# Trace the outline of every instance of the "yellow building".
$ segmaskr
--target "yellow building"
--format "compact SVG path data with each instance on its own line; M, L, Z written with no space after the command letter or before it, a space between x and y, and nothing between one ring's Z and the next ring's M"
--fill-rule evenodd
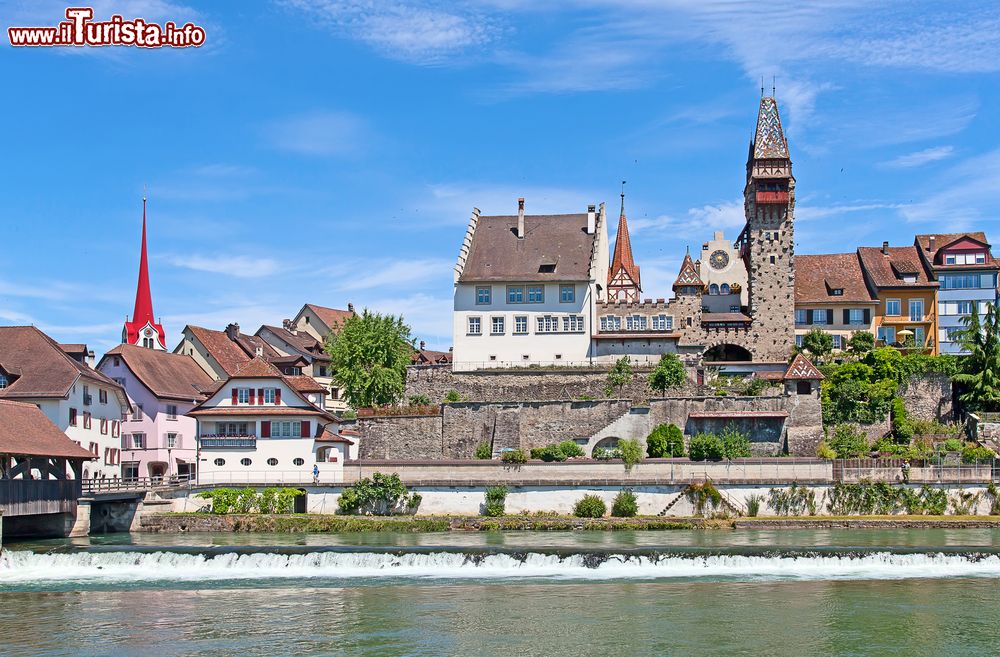
M878 304L872 318L872 323L878 341L882 344L902 346L911 334L916 347L927 349L933 355L940 353L936 338L938 334L937 303L938 283L932 279L916 247L889 247L888 242L883 242L882 247L860 247L857 251L868 287L875 297Z

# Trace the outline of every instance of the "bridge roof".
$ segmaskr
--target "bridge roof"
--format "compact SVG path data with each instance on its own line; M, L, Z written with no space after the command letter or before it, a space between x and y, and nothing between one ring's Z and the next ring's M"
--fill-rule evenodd
M78 459L94 459L95 455L73 442L49 420L36 405L8 400L0 400L0 454Z

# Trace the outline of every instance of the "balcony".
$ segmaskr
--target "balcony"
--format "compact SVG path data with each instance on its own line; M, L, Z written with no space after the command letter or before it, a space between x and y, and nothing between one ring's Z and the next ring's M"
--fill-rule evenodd
M205 434L199 437L200 447L205 448L228 449L255 449L257 437L253 435L233 435Z
M789 198L789 191L758 191L756 194L756 202L760 204L783 204L788 202Z

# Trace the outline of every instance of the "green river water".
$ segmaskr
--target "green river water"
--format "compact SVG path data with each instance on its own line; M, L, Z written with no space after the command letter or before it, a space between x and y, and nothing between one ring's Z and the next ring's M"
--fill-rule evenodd
M980 656L1000 654L1000 530L839 530L278 535L254 534L124 535L6 545L0 561L0 654L25 656L104 656L425 655L429 656L724 655L779 655Z

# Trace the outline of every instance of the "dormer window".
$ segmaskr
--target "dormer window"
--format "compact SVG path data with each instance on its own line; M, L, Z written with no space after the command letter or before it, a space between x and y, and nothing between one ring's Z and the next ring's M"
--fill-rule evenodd
M5 389L9 385L9 381L5 373L0 372L0 389Z
M554 273L556 266L554 263L544 263L539 266L538 271L540 273Z
M844 288L832 288L831 291L831 296L843 296L844 292Z
M917 280L917 276L913 274L904 274L902 277L903 282L908 283L916 283Z

